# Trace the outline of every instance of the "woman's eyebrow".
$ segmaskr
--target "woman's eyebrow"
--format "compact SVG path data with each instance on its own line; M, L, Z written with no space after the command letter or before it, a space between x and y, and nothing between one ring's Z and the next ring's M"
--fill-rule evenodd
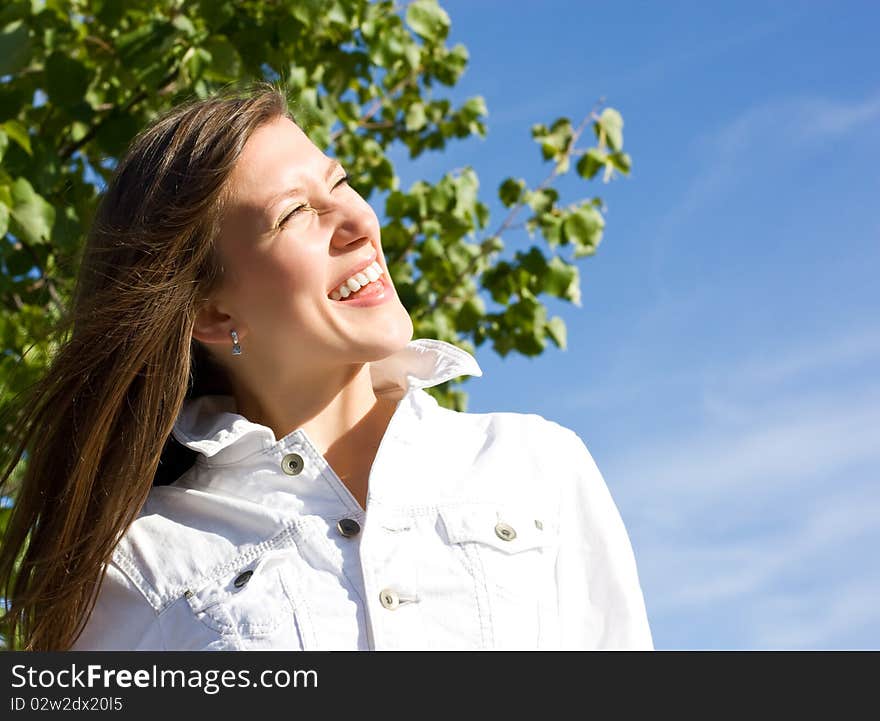
M301 192L301 188L293 187L284 190L272 198L266 206L266 210L271 212L274 207L281 201L285 199ZM329 181L330 178L336 170L341 169L344 171L341 164L337 159L333 159L329 165L325 175L325 180Z

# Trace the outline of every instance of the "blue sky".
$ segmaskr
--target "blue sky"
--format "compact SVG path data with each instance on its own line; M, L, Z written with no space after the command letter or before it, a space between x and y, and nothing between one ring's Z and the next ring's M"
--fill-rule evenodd
M880 295L876 282L880 269L880 74L876 57L880 5L870 2L570 2L512 3L507 0L449 0L441 3L452 18L451 42L464 42L471 54L470 66L450 97L485 96L489 111L487 139L460 141L445 152L409 161L404 150L393 155L404 189L420 177L435 181L446 171L469 163L479 175L494 227L504 217L495 190L508 174L537 185L547 174L528 128L564 115L578 122L601 96L625 116L625 148L634 158L633 174L604 186L573 177L558 185L564 203L599 193L608 205L606 234L597 256L580 260L583 307L547 302L568 324L569 349L550 348L539 358L497 357L488 344L476 351L485 376L466 382L470 411L535 412L576 430L589 446L619 507L632 540L656 646L663 649L759 649L880 648L880 484ZM508 252L534 243L523 233L507 237Z

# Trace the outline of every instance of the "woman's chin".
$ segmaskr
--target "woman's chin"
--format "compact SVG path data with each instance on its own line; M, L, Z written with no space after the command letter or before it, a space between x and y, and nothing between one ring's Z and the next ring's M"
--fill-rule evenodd
M368 327L357 328L357 345L362 352L374 359L383 358L404 348L413 338L414 326L411 318L402 305L395 301L398 306L397 312L384 314L382 318L370 323Z

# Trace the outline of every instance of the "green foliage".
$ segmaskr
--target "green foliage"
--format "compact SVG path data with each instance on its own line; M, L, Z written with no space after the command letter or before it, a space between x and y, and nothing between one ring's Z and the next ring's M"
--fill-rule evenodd
M485 136L488 113L483 97L471 97L457 106L442 92L457 83L470 58L464 45L447 46L452 20L436 0L416 0L403 5L363 0L201 0L183 3L178 0L7 0L0 11L0 271L0 406L37 378L54 351L46 330L70 296L82 243L99 196L94 177L104 177L137 131L163 111L191 96L205 97L227 84L259 78L282 82L296 117L313 141L343 162L356 189L367 199L386 192L383 247L402 300L414 319L416 337L438 337L473 351L488 340L497 353L541 354L549 341L565 349L567 329L560 317L549 318L541 297L554 297L581 305L579 271L573 261L596 252L604 230L601 199L589 197L564 206L552 184L574 166L583 181L630 173L631 159L623 150L623 119L613 108L590 112L576 128L568 117L533 126L530 133L552 170L539 185L510 176L499 186L498 197L509 215L490 230L488 206L479 199L479 178L470 166L449 172L436 182L420 181L403 190L387 151L400 142L414 159L427 151L441 151L454 139ZM545 242L501 260L505 236L519 226ZM447 406L464 410L467 396L452 381L429 391ZM596 138L594 147L577 147L588 124Z

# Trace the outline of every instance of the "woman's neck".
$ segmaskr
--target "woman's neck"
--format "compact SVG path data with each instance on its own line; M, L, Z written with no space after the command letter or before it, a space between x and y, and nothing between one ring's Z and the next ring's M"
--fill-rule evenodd
M271 427L277 440L302 427L318 450L361 505L365 509L368 478L376 453L398 402L377 397L373 389L369 363L345 367L336 378L300 382L293 388L286 390L259 385L252 390L239 388L234 392L238 412L249 420Z

